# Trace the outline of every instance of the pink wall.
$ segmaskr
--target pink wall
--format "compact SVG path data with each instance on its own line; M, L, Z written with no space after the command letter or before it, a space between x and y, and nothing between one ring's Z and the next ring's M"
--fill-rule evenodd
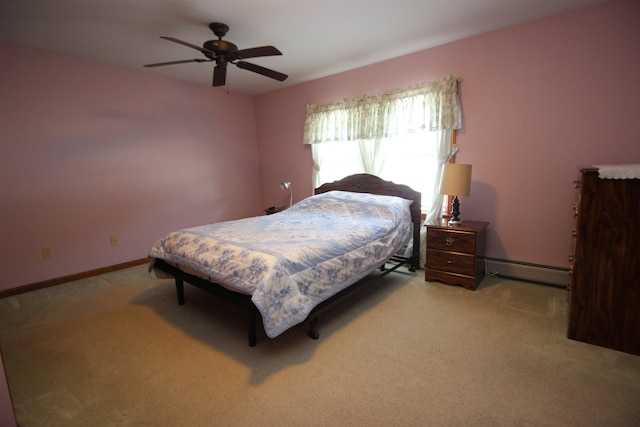
M1 290L143 258L157 238L173 229L261 213L254 97L232 94L220 89L173 80L141 71L131 70L29 49L0 44L0 235L0 269L2 273ZM41 247L52 247L53 258L42 259ZM111 247L109 235L118 235L121 244Z
M472 195L461 200L462 218L485 220L491 223L487 249L489 257L567 267L572 240L570 236L574 221L571 206L576 196L573 186L580 165L615 163L640 163L640 124L638 120L640 93L640 1L623 0L609 2L502 30L481 35L384 62L259 96L256 102L263 206L287 202L276 183L285 178L293 182L295 201L311 194L311 151L301 144L306 105L327 103L343 98L376 93L456 74L461 78L460 91L465 123L458 134L458 162L474 164Z

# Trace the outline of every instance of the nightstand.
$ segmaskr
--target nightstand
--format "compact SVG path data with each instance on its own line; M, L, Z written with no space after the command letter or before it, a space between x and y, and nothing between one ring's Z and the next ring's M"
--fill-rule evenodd
M460 285L469 290L475 290L484 277L485 271L485 251L486 229L490 223L477 221L460 221L457 225L448 226L445 220L434 224L427 224L425 277L425 281L438 281L451 285Z
M285 206L279 207L272 206L274 207L270 207L264 210L267 216L275 213L281 212L287 209L288 207Z

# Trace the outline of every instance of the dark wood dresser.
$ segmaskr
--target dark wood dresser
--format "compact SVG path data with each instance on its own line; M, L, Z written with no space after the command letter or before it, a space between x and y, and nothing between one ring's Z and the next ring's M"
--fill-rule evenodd
M485 274L485 246L487 222L473 221L461 221L458 225L448 226L445 220L434 224L427 224L425 276L425 281L438 281L451 285L461 285L470 290L475 290Z
M640 179L600 179L596 168L585 168L580 171L579 200L573 209L577 219L572 277L569 292L570 298L568 338L633 354L640 355Z

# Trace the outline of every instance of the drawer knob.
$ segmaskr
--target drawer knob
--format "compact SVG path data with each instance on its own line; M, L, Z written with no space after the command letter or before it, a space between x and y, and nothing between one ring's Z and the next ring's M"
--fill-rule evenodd
M445 241L445 245L448 246L453 246L454 242L454 238L450 237L446 237Z

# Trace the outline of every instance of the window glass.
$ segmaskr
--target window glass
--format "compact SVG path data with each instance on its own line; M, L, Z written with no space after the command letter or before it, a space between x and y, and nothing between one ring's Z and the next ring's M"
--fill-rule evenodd
M378 175L383 179L399 184L405 184L422 194L422 206L427 206L431 201L437 169L436 148L437 136L436 132L421 131L405 136L385 139L381 143L378 156L381 156L382 168ZM317 144L317 145L320 167L319 178L321 183L332 182L356 173L364 173L360 155L358 142L352 141L339 141Z

